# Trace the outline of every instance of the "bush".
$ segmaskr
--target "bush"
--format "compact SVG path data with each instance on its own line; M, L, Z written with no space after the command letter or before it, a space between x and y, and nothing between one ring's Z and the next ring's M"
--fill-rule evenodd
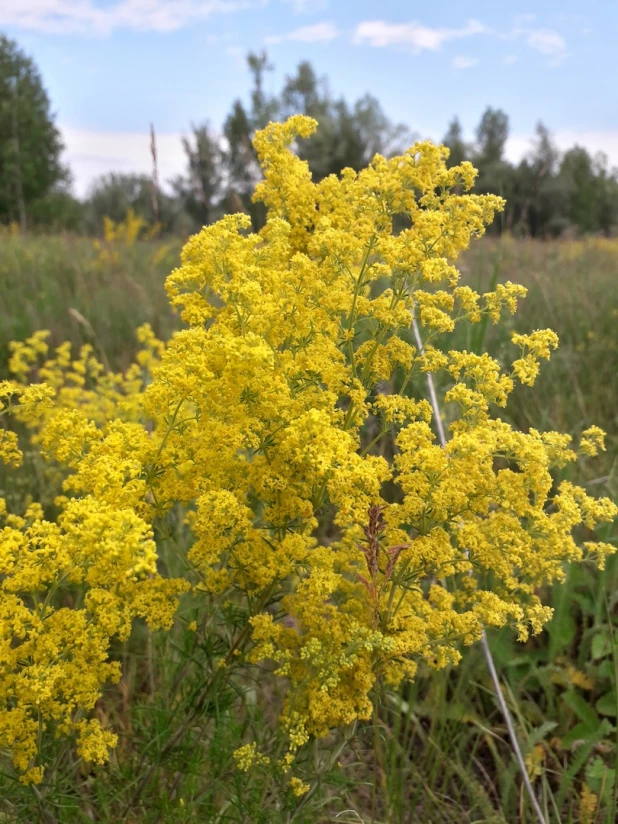
M187 327L163 344L144 326L138 331L143 348L126 374L106 372L86 345L74 361L67 344L50 353L44 332L12 346L12 380L1 385L6 414L31 432L32 443L63 480L54 519L36 503L7 518L0 568L3 599L0 738L23 782L42 781L49 740L73 738L82 760L102 763L118 738L93 710L106 684L120 680L117 641L126 641L137 618L153 629L170 629L175 618L186 629L170 700L181 694L182 719L148 768L140 760L127 810L134 810L158 765L178 748L203 714L236 722L237 746L220 759L248 775L242 783L225 770L204 780L213 810L234 808L242 821L307 808L357 727L370 719L383 693L414 677L420 662L438 669L461 660L461 647L478 642L485 627L511 626L521 640L540 631L552 612L539 600L539 586L564 577L563 564L593 557L601 563L614 546L592 541L595 524L613 519L617 508L565 480L555 487L551 471L603 448L603 432L593 425L574 446L568 434L517 431L495 415L518 382L530 386L558 341L550 329L513 335L510 369L484 354L436 348L440 337L465 324L499 323L503 311L514 312L526 289L508 282L482 295L460 284L454 261L504 205L500 197L468 195L476 174L469 162L447 169L448 151L425 141L389 161L377 155L366 169L312 183L307 165L290 151L290 144L313 133L316 121L298 116L260 131L254 141L265 175L255 194L267 207L268 221L258 235L250 233L248 216L230 215L189 240L166 289ZM436 444L431 424L441 429L439 406L424 399L428 374L450 382L442 398L451 440ZM272 686L265 705L251 715L241 696L267 672ZM5 462L18 464L21 450L16 432L6 429L0 442ZM183 694L183 673L197 659L200 678ZM328 756L319 763L310 757L309 741L320 742ZM408 328L414 316L425 339L413 345ZM393 220L402 214L408 227L394 235Z

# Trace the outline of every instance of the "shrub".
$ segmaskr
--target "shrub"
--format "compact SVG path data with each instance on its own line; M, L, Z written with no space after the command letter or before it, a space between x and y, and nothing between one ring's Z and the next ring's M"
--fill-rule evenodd
M551 471L603 447L603 434L596 426L584 432L577 448L559 433L519 432L496 416L517 381L530 385L558 340L550 329L512 335L514 360L507 369L487 355L439 349L439 337L461 324L499 322L502 311L514 312L526 289L508 282L483 295L459 284L454 261L504 205L500 197L468 195L476 174L469 162L447 169L448 150L423 141L390 161L377 155L366 169L313 183L307 166L289 147L314 132L316 121L298 116L260 131L254 141L265 175L254 196L267 207L268 219L260 234L251 234L247 215L229 215L189 240L166 288L186 327L163 344L144 326L138 332L144 348L124 375L106 372L86 346L74 361L66 344L50 354L43 332L11 347L13 380L1 384L6 413L30 429L33 444L64 477L57 519L45 521L40 505L7 517L1 552L0 738L25 782L40 780L44 766L37 757L42 735L75 736L82 758L101 762L116 739L91 712L105 682L119 678L119 663L109 659L112 639L127 637L135 618L144 617L152 629L171 626L180 596L196 616L193 631L213 623L221 632L203 667L208 674L195 704L204 705L210 688L252 667L268 666L288 685L280 712L279 743L264 753L252 739L235 752L239 770L265 770L294 796L312 791L312 775L293 775L298 753L309 741L370 718L377 691L414 677L419 661L437 668L459 661L462 646L478 641L484 628L512 625L520 640L540 631L552 612L539 600L539 586L563 576L563 565L591 555L601 562L612 546L573 537L615 517L616 507L565 481L555 487ZM451 382L442 399L451 419L447 444L436 443L431 421L436 411L424 397L426 375L435 372ZM18 463L20 451L16 433L6 429L0 442L5 461ZM424 343L415 347L408 332L413 315L423 329ZM163 543L180 556L181 576L162 554ZM179 522L192 537L184 543L176 541Z

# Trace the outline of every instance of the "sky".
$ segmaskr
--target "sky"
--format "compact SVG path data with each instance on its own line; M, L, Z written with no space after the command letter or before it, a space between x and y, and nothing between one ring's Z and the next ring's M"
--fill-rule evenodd
M72 169L76 194L83 195L97 176L111 171L150 172L149 123L156 127L161 179L165 182L185 168L181 138L193 124L206 121L219 130L234 98L248 99L251 82L245 59L247 52L266 49L274 68L265 81L267 90L275 94L300 60L309 60L319 75L328 75L331 92L352 102L368 91L379 99L387 115L395 122L403 122L418 136L440 140L454 114L459 116L469 140L486 106L504 108L511 120L507 156L516 161L528 151L537 121L543 120L562 150L576 143L607 154L612 164L618 165L618 62L615 57L618 32L618 3L613 0L515 0L510 4L472 0L434 0L422 3L409 0L147 0L0 0L0 31L15 39L40 68L65 145L65 160Z

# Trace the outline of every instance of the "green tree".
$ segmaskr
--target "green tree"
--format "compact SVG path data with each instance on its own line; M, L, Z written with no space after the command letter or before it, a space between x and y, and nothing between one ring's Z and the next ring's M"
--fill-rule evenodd
M471 149L465 142L463 136L463 129L459 119L456 115L450 122L442 142L450 149L449 165L458 165L471 156Z
M18 221L26 229L29 214L36 201L48 195L59 182L68 177L59 160L63 146L50 109L50 102L34 62L21 51L16 43L5 36L0 34L0 222Z
M250 52L247 57L247 61L253 80L253 87L251 95L252 106L251 113L252 129L256 130L264 128L271 121L276 119L279 108L279 102L276 97L268 96L264 90L264 79L266 72L273 71L273 66L268 60L267 52L263 50L260 54Z
M599 151L593 159L593 169L595 173L597 184L597 217L600 231L606 234L611 234L618 225L618 170L609 168L607 155Z
M516 218L515 197L516 182L513 166L505 159L505 151L509 130L508 116L501 110L488 107L483 114L476 131L477 145L471 159L479 171L476 186L478 192L496 194L506 198L507 207L502 217L502 224L497 223L491 228L495 231L500 229L501 224L504 228L511 228Z
M560 161L560 154L552 139L548 129L540 121L537 125L532 148L530 152L517 169L516 178L516 186L518 198L518 223L524 232L534 237L560 234L569 222L564 209L565 197L564 187L557 174Z
M570 222L582 232L591 232L602 231L608 234L615 225L618 219L617 211L618 185L615 172L610 172L607 165L607 158L603 155L597 155L594 159L585 148L576 146L566 152L562 160L559 174L566 194L567 212Z
M251 105L249 111L238 98L234 101L231 112L226 119L223 130L226 145L223 154L226 182L221 204L227 212L232 213L242 211L250 215L254 231L260 229L264 221L265 211L262 203L253 203L252 196L255 186L262 175L252 143L252 139L255 131L264 127L269 121L277 118L280 102L274 97L267 95L264 89L265 73L273 69L264 50L259 54L250 52L247 57L248 66L252 77L253 85L250 97Z
M252 196L256 184L260 178L260 170L252 143L253 129L253 118L240 101L236 99L224 125L224 134L226 145L224 152L224 159L227 181L223 202L226 212L231 213L243 211L251 216L254 230L258 230L264 223L265 210L262 203L253 203Z
M86 227L86 222L84 218L84 204L77 199L65 186L56 186L46 194L32 203L29 209L29 219L32 225L39 229L50 233L67 231L74 232L82 232Z
M92 185L84 205L84 229L93 234L100 234L103 223L103 218L107 216L115 222L123 221L130 208L149 225L155 224L155 217L153 213L152 188L152 181L149 175L117 173L109 173L98 178ZM186 220L183 223L182 204L178 199L160 191L158 195L159 222L164 232L190 230Z
M218 137L207 123L200 126L192 126L192 136L182 139L188 163L188 172L186 177L179 177L172 183L175 193L196 225L200 227L211 223L220 216L220 203L223 196L222 187L224 173L223 166L223 151Z
M501 110L488 107L483 114L476 131L477 143L477 158L487 164L494 164L503 162L506 143L509 131L509 123L508 116Z
M258 54L250 53L247 59L253 82L249 109L239 100L235 101L224 125L225 148L224 159L226 187L221 203L227 212L244 211L251 216L254 229L259 229L263 222L264 214L263 205L252 203L252 195L261 173L252 145L253 134L272 120L284 119L293 114L305 114L315 118L319 123L319 130L310 141L300 143L296 148L300 157L308 161L315 181L348 167L359 169L365 166L375 153L392 154L405 148L410 133L402 125L393 126L374 97L366 95L350 106L343 98L333 100L325 78L319 78L309 62L301 62L293 75L286 77L281 92L277 95L268 95L264 88L265 73L272 70L266 52Z
M402 124L394 126L384 113L377 99L367 94L350 106L343 98L333 99L330 94L326 78L319 79L310 63L304 61L299 64L295 74L286 78L281 95L280 116L285 117L299 113L314 117L319 123L319 130L310 141L299 145L297 154L308 162L315 180L320 180L330 174L337 174L347 167L357 170L364 168L376 153L390 155L402 150L411 139L408 130Z

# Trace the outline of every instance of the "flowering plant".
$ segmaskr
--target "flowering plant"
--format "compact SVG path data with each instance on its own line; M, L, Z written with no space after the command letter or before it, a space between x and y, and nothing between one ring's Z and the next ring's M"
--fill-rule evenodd
M109 658L113 638L127 638L134 618L143 617L152 629L171 627L180 597L191 600L197 633L216 613L224 624L233 605L244 620L228 624L208 661L205 688L242 666L270 666L288 687L280 718L285 741L272 761L252 740L235 752L239 770L271 764L301 796L310 786L291 774L296 753L310 740L370 718L375 688L413 678L420 661L437 668L459 661L462 646L479 640L485 627L512 625L521 640L539 631L552 614L539 600L539 586L564 577L563 565L591 555L601 563L612 546L592 541L576 544L572 530L613 519L616 507L565 481L555 486L551 471L603 448L603 433L595 426L583 433L577 449L566 434L516 431L497 416L517 381L531 386L558 340L550 329L512 336L514 360L506 367L487 355L439 348L439 338L461 325L500 320L501 312L514 312L526 289L508 282L482 295L461 284L453 262L504 205L500 197L468 194L476 175L470 162L447 168L448 150L423 141L391 160L377 155L366 169L312 183L309 168L289 149L296 139L309 137L317 123L297 115L256 134L255 145L265 175L254 194L267 208L266 225L255 235L245 214L229 215L190 239L166 285L171 303L187 325L164 344L145 326L138 331L143 348L126 374L107 373L86 346L76 361L65 344L50 354L44 332L11 347L14 380L0 384L3 412L30 428L32 442L64 477L57 520L47 521L37 503L20 515L6 514L0 550L0 746L10 749L24 781L40 781L44 766L36 760L43 735L75 736L83 759L103 761L116 736L91 715L104 683L120 678L119 664ZM444 445L435 441L436 409L424 397L426 374L439 376L450 437ZM8 464L21 459L17 435L0 429L0 453ZM159 547L178 554L182 574L172 575ZM177 542L173 531L181 520L192 536L185 546ZM424 339L415 345L409 329L415 317Z

